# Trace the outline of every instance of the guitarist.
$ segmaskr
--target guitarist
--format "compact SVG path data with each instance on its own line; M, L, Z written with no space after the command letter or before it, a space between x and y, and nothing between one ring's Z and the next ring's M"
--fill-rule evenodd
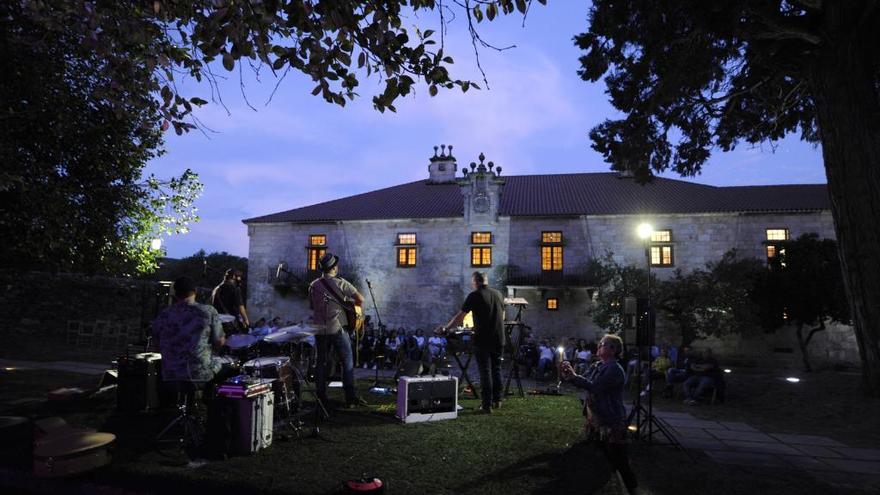
M347 315L346 307L352 305L363 306L364 298L353 285L344 279L337 276L339 257L328 252L318 261L318 267L323 275L311 283L309 289L309 296L315 327L319 329L315 336L317 350L316 367L316 394L321 401L326 402L326 382L327 374L326 363L331 348L335 348L343 367L343 385L347 407L354 407L367 404L356 395L354 384L352 346L349 336L343 327L354 326Z

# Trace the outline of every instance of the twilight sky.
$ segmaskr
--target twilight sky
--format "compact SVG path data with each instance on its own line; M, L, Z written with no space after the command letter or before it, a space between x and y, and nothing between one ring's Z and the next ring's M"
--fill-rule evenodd
M237 69L231 73L217 69L230 78L221 84L221 96L230 114L219 104L208 104L195 114L212 131L166 136L166 154L150 163L146 171L165 178L190 168L198 172L206 188L198 203L201 219L188 234L164 239L168 257L184 257L202 249L247 256L248 240L243 218L276 212L424 178L434 144L452 144L460 166L472 162L481 151L504 170L504 175L608 171L608 165L590 147L588 130L616 112L607 102L603 83L587 84L577 76L579 50L572 44L572 36L587 29L588 2L551 0L545 8L535 3L523 27L519 15L480 24L482 37L497 46L517 45L504 53L482 48L480 55L491 89L478 91L443 90L432 99L424 86L416 86L416 93L396 102L397 112L381 114L371 108L371 96L377 93L378 79L361 79L361 97L341 108L309 94L315 84L306 76L291 71L266 105L277 80L266 70L256 79L250 70L244 70L244 94L256 111L250 109L242 96ZM714 185L743 185L826 182L820 150L791 136L774 147L742 145L731 153L716 153L704 167L702 175L684 180ZM481 82L463 18L448 26L445 53L455 58L451 76ZM183 83L184 93L211 100L208 86ZM439 17L412 18L410 24L439 31Z

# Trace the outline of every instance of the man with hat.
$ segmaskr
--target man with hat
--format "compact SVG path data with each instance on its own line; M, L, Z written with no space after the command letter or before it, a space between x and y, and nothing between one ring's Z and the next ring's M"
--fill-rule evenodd
M352 302L356 305L363 306L364 298L354 286L344 279L337 276L339 257L328 252L318 261L318 267L323 275L310 284L309 295L313 315L314 325L319 330L315 336L317 350L316 369L316 391L319 399L326 402L326 363L331 348L335 348L339 355L343 368L343 385L347 407L352 407L367 404L356 396L354 385L352 345L347 332L342 329L347 322L347 317L341 302Z

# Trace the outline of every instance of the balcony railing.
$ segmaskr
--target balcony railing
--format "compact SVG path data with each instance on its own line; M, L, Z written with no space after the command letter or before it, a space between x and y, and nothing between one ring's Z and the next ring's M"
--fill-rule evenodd
M588 276L584 271L527 271L515 266L509 266L507 272L507 286L553 287L591 287L594 285Z

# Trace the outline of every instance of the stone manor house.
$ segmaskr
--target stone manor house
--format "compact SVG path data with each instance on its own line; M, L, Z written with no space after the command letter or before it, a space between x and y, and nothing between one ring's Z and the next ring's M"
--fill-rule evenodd
M618 173L588 173L509 176L482 156L468 167L460 167L445 145L430 158L425 179L287 211L244 220L249 236L248 308L251 314L298 320L309 317L308 301L295 289L315 277L316 261L328 250L341 257L340 274L354 281L367 299L365 313L374 314L366 281L370 280L382 321L390 327L431 329L454 315L470 288L470 276L475 269L488 272L491 286L530 302L523 320L542 335L593 338L600 330L591 322L589 311L593 289L584 274L588 261L612 252L619 261L645 266L645 243L636 234L638 224L648 222L655 228L649 244L652 272L661 278L679 269L689 270L719 259L728 249L737 248L741 254L762 258L775 256L774 242L813 232L822 237L836 237L825 184L717 187L659 177L646 186Z

